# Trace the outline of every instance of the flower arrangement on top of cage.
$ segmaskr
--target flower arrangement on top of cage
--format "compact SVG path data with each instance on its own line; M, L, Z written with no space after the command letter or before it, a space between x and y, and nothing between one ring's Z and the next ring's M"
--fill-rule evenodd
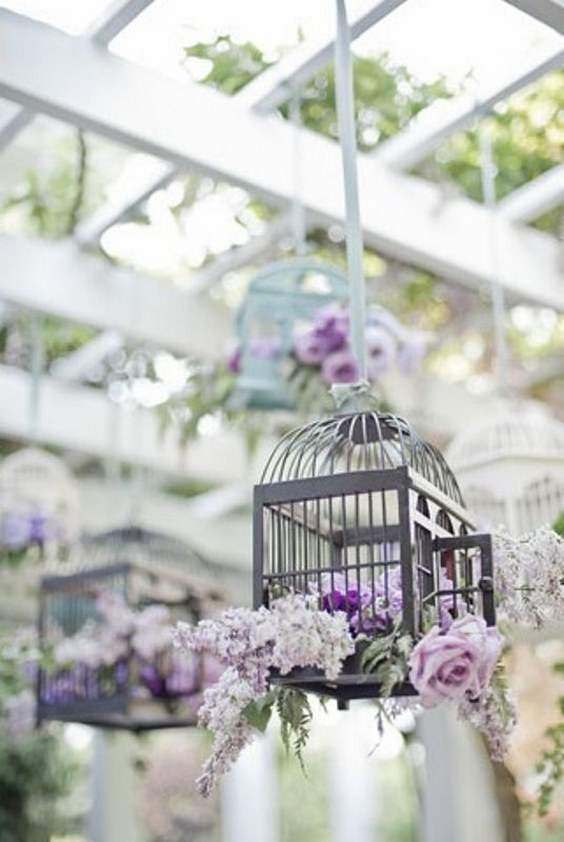
M300 319L294 326L290 346L286 347L282 338L277 333L247 337L246 345L236 344L229 358L228 365L230 371L238 376L229 399L232 404L254 408L282 408L293 409L306 414L331 411L334 406L328 388L334 384L349 384L358 381L358 364L351 349L349 313L338 305L330 305L317 311L311 320ZM379 388L379 402L382 409L387 402L379 385L382 377L395 367L404 376L414 375L418 371L429 348L432 338L429 333L408 329L389 311L381 307L372 307L367 314L365 333L365 344L367 359L367 376L373 388Z
M36 508L29 510L14 508L0 511L0 566L15 567L27 561L37 562L42 561L48 556L56 555L59 557L66 547L65 527L53 514Z
M329 387L334 383L353 383L357 378L358 370L350 345L348 313L334 304L318 310L310 321L302 319L297 323L288 338L276 333L265 333L246 337L245 342L236 344L225 361L192 363L184 388L158 408L164 425L178 430L182 445L199 433L203 419L222 417L232 422L245 415L244 432L251 448L264 429L264 410L296 411L305 415L329 413L335 408ZM365 334L368 359L367 373L373 389L379 390L378 402L382 410L388 406L380 385L381 378L395 368L402 376L413 376L418 372L432 342L432 334L406 328L388 311L378 306L369 310Z

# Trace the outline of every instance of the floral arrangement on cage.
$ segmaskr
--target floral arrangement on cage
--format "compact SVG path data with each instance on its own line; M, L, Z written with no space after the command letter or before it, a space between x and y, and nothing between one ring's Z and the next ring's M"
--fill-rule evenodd
M179 648L211 655L226 667L217 683L205 691L199 721L214 733L213 750L197 783L201 795L208 796L220 775L227 771L245 746L267 726L273 708L278 712L284 745L292 745L299 759L309 733L312 711L306 693L296 688L272 685L273 674L287 675L296 668L311 667L323 671L328 680L337 680L347 659L358 656L363 672L373 673L380 683L383 700L392 698L396 686L407 680L420 698L414 704L428 708L447 702L456 704L460 716L484 731L494 757L500 758L506 750L508 734L513 724L513 712L505 690L500 662L504 641L495 627L488 627L482 618L465 613L460 605L456 610L451 597L439 597L438 610L417 641L402 630L402 593L399 578L376 587L352 587L337 573L324 577L320 591L312 583L309 595L288 593L255 610L234 607L215 620L202 620L196 627L180 622L175 629L175 645ZM395 702L384 707L393 714L407 705ZM442 585L448 584L444 573Z
M42 665L52 679L40 688L42 701L48 704L59 704L76 700L78 694L85 700L94 701L115 694L129 685L136 699L157 699L168 705L174 705L175 700L190 698L191 704L198 704L198 698L195 692L200 680L200 666L189 659L180 657L171 647L171 616L167 605L153 604L134 611L116 590L101 590L95 602L97 620L87 620L79 631L71 636L64 636L60 630L51 638L48 650L42 653Z
M17 566L27 560L34 561L42 561L50 551L57 551L65 546L65 535L63 527L52 514L38 509L27 511L15 509L6 509L0 513L0 565L11 566Z

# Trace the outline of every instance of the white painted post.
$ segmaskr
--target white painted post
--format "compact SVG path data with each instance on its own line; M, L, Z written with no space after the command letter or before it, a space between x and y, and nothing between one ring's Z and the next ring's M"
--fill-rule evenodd
M375 775L375 764L369 756L369 746L366 739L367 731L366 717L361 715L363 711L352 709L339 716L338 721L332 731L329 748L330 764L329 771L331 834L331 842L376 842L377 794Z
M89 820L88 842L143 842L147 839L141 819L138 800L138 774L134 767L134 761L136 748L134 736L128 733L109 733L98 729L94 736L91 785L92 789L92 805Z
M271 734L267 733L248 746L239 758L230 772L224 776L221 785L222 825L222 842L279 842L279 817L277 795L276 743Z

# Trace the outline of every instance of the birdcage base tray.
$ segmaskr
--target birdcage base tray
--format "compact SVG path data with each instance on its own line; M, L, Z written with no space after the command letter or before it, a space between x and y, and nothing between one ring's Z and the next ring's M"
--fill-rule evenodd
M40 722L48 720L79 723L102 728L139 732L189 726L195 726L198 714L184 706L177 714L167 711L163 704L149 701L138 701L130 702L128 709L124 709L122 699L111 699L77 702L70 704L50 704L40 703L38 707L38 718Z
M390 694L383 695L381 682L369 673L363 672L360 667L360 654L354 654L344 661L343 668L338 678L330 682L322 671L314 668L295 668L283 676L276 670L272 670L270 674L270 683L277 686L292 688L342 701L396 697L416 696L417 692L411 683L407 681L396 684Z

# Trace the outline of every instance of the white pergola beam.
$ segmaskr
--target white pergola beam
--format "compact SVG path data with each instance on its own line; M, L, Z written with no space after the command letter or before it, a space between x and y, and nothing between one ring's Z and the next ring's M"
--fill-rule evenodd
M150 4L154 0L113 0L100 16L88 29L85 35L100 46L107 46L110 41ZM10 121L0 128L0 151L10 143L33 121L36 113L32 110L19 107Z
M332 61L335 37L336 25L332 15L322 15L320 19L319 30L314 38L309 39L245 86L237 95L237 101L260 112L271 111L289 99L296 90L310 79L314 74ZM401 5L406 0L367 0L362 6L349 15L350 37L354 40Z
M185 85L160 76L99 49L89 41L71 38L63 33L4 11L0 15L0 29L4 50L0 71L0 95L166 160L183 169L194 169L238 184L276 205L291 202L293 190L293 128L280 119L254 114L219 92L195 85ZM481 288L490 278L489 228L492 215L475 203L461 198L441 204L441 188L412 177L390 172L371 156L359 156L358 164L363 225L366 242L385 253L470 286ZM564 296L557 266L557 244L554 238L532 231L516 230L507 223L500 227L500 280L513 295L563 309ZM302 172L301 197L304 208L330 222L344 218L340 149L335 142L310 132L304 132L301 145Z
M564 33L564 0L505 0L522 11L532 16L561 33Z
M120 333L114 330L105 330L89 342L65 356L55 360L50 369L51 373L57 378L70 381L78 381L82 379L99 364L105 360L108 356L122 348L124 344L124 338Z
M93 40L99 45L106 46L127 26L153 2L153 0L114 0L109 5L87 30L85 35Z
M212 437L201 437L185 449L179 446L177 433L171 429L164 435L157 414L145 409L124 410L110 400L102 390L69 384L48 376L41 378L37 427L37 440L45 444L81 452L97 458L141 466L162 474L188 478L204 478L210 482L233 483L247 475L248 463L243 438L233 433ZM0 365L0 392L3 398L0 404L0 436L25 440L30 435L30 415L31 379L26 371Z
M564 202L564 163L549 170L532 181L513 191L498 203L498 212L507 220L523 222L533 221Z
M84 254L74 242L16 238L0 236L0 298L14 304L103 329L112 329L135 341L154 344L181 354L218 357L224 353L224 340L230 334L232 316L222 305L207 298L196 298L168 283L156 281L132 271L113 267L100 258Z
M435 150L440 143L451 135L468 127L476 120L485 117L496 104L547 73L564 65L564 49L556 50L552 49L549 53L526 61L518 72L514 71L495 81L477 98L466 95L455 97L449 100L439 100L419 113L403 131L380 145L374 155L379 162L398 169L406 169L413 166Z

